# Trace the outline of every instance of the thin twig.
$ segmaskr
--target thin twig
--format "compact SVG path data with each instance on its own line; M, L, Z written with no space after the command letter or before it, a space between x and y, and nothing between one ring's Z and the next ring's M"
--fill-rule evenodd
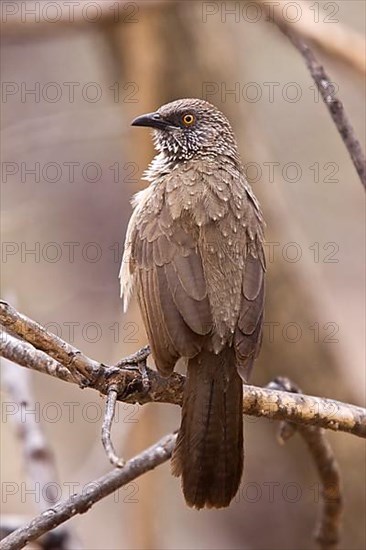
M324 430L315 426L295 425L292 423L284 422L280 427L280 439L282 442L286 441L298 431L305 441L315 464L318 472L322 488L321 493L321 506L318 523L315 533L315 538L321 550L337 550L341 537L341 533L343 509L343 505L340 470L333 451L326 438ZM298 386L286 378L278 377L270 386L280 388L286 391L298 393L301 391Z
M72 496L67 500L55 505L51 509L37 517L1 541L0 550L19 550L28 543L35 540L48 531L67 521L76 515L87 512L94 504L130 482L168 460L170 457L176 441L176 434L171 434L164 437L155 444L127 462L122 469L115 469L91 483L88 491Z
M307 44L287 25L277 18L274 21L283 33L287 36L303 57L314 81L315 82L325 104L347 149L361 181L362 184L366 190L366 159L360 143L356 136L352 125L349 120L342 103L336 94L331 80L321 64L317 60L314 54Z
M116 405L118 397L118 387L112 383L107 392L106 406L102 428L102 442L108 458L112 465L120 468L125 465L125 461L123 458L119 458L115 451L111 437L111 432L113 420L115 415ZM151 352L149 346L145 346L136 352L120 361L115 368L120 369L124 368L130 370L131 368L136 371L137 370L141 376L142 386L143 390L148 393L150 389L150 383L147 370L146 361Z
M118 393L116 388L113 384L109 389L107 394L106 405L103 423L102 428L102 442L106 453L112 465L121 468L125 465L125 461L117 456L111 438L111 431L113 420L114 419Z
M366 438L366 409L330 399L304 395L245 385L243 412L248 415L317 426L333 430L346 432ZM77 355L79 365L83 364L83 384L107 396L112 383L117 388L118 400L123 402L144 404L150 402L170 403L181 405L185 380L184 376L174 372L168 379L161 376L155 371L146 367L142 376L137 362L136 368L125 368L109 367L91 360L78 350ZM11 328L14 332L29 342L36 344L38 335L42 333L41 344L44 351L40 351L26 342L21 341L4 332L1 340L0 355L26 367L58 377L66 381L75 383L74 372L75 363L64 350L70 348L74 350L69 344L49 333L37 323L20 314L13 308L4 302L0 302L0 323ZM50 355L55 356L66 369L67 376L47 355L47 342L50 342ZM145 387L148 376L149 388ZM60 371L63 376L57 376Z

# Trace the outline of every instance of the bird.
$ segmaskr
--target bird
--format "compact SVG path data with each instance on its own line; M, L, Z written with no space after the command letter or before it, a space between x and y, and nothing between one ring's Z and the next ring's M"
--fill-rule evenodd
M120 274L121 294L126 312L132 293L136 296L156 367L161 376L170 376L180 359L186 364L187 372L183 398L181 423L171 461L173 475L180 476L186 505L198 509L228 507L239 489L243 468L243 384L247 383L255 360L259 352L262 338L265 286L264 221L260 206L246 178L236 139L227 117L216 107L202 99L188 98L172 101L153 112L134 118L131 126L148 127L152 130L156 155L143 175L149 186L135 194L132 201L133 211L128 225Z

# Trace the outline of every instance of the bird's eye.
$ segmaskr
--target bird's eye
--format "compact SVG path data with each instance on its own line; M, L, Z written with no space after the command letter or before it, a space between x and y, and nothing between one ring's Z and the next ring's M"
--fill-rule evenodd
M182 120L183 124L188 127L189 126L191 126L195 121L195 117L191 114L185 114L184 116L183 114Z

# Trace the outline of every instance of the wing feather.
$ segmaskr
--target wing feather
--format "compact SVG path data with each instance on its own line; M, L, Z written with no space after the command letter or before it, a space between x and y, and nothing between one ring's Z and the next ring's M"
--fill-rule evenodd
M192 357L200 351L206 340L206 336L212 329L212 317L201 259L194 233L187 230L181 220L175 220L166 212L167 206L163 205L159 214L152 216L145 216L142 222L137 225L132 246L132 256L138 272L137 284L140 307L157 367L164 374L169 374L173 369L179 356Z
M206 294L201 301L191 297L190 293L186 291L186 290L181 283L179 275L173 263L165 265L165 276L168 283L169 291L178 310L189 328L195 333L201 335L207 335L212 329L212 319L209 302ZM183 259L188 263L192 256Z
M243 279L241 302L241 308L237 327L234 338L234 343L239 369L246 380L248 379L253 365L254 360L257 356L261 346L263 322L265 289L264 280L264 271L260 255L256 258L249 253L246 258Z
M171 339L165 325L164 319L160 310L160 305L156 295L156 288L152 280L155 272L139 269L137 278L138 300L144 324L152 351L154 357L158 358L158 362L159 370L162 374L169 375L174 368L175 363L179 356ZM153 322L159 318L160 320L158 328Z

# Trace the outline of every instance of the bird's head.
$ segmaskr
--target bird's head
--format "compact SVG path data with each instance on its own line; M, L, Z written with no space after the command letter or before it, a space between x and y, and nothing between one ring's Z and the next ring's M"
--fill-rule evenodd
M140 116L133 120L132 126L146 126L154 129L154 141L156 149L165 155L169 160L176 161L220 155L224 155L236 160L238 156L236 140L228 119L214 106L204 100L196 99L180 99L162 106L155 112Z

